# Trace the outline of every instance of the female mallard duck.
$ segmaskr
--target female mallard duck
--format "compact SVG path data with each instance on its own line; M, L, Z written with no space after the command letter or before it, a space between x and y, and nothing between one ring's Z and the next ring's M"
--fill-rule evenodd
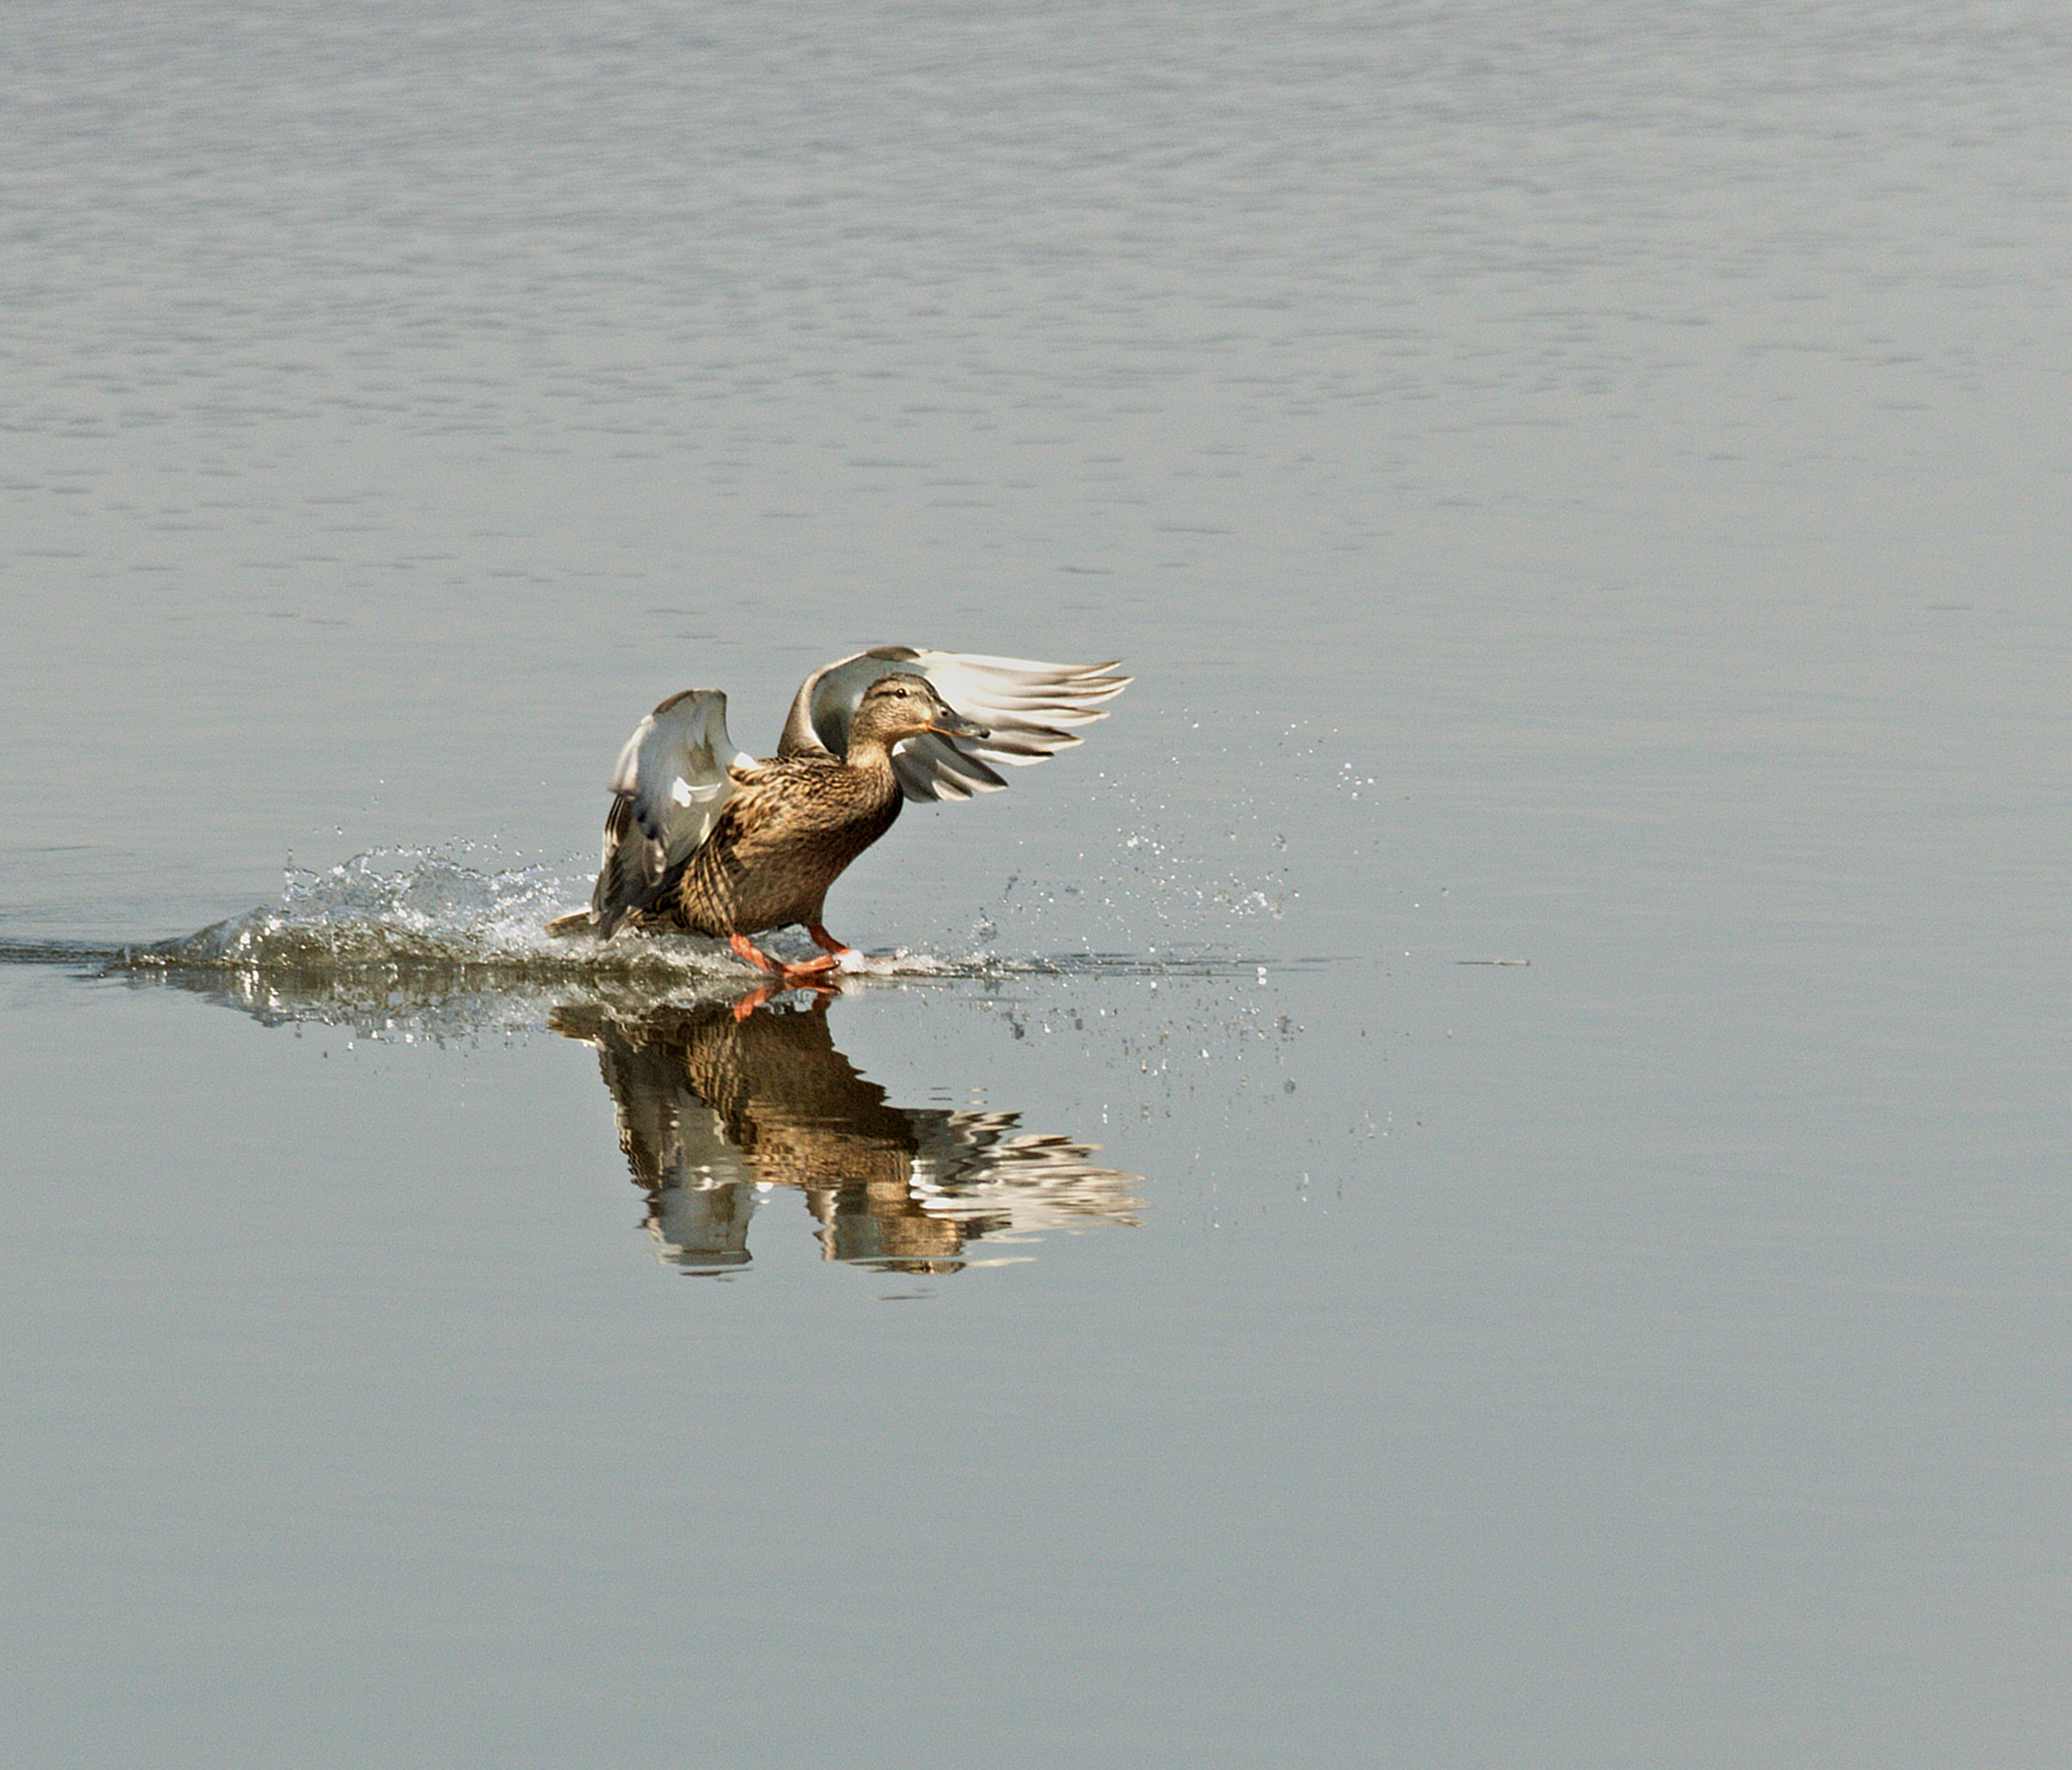
M885 647L839 661L809 676L794 700L775 757L760 762L736 750L726 730L726 695L714 689L691 689L666 700L637 727L618 759L593 906L549 924L555 933L589 928L608 939L622 926L672 927L728 941L737 954L790 983L828 972L848 950L821 922L825 892L849 864L892 826L905 800L961 799L1006 784L989 764L1030 765L1081 740L1063 728L1106 717L1098 707L1129 682L1106 664L1083 666ZM791 924L803 924L824 957L789 965L759 950L747 936Z

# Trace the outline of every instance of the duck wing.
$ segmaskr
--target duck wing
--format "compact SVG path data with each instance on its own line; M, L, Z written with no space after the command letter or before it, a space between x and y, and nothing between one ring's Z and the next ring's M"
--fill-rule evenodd
M738 751L727 732L724 693L695 689L672 696L639 722L621 751L610 782L614 799L606 821L601 868L593 895L591 916L601 937L608 939L629 912L646 907L665 874L703 846L735 787L729 768L752 766L754 759Z
M948 738L933 733L903 741L894 750L893 765L905 796L911 800L964 799L1005 786L993 765L1029 766L1082 740L1066 727L1085 725L1108 716L1101 704L1121 692L1133 678L1116 673L1113 662L1079 665L883 646L828 665L808 678L793 702L779 746L779 755L826 754L839 759L846 754L850 722L865 691L874 680L896 672L923 676L952 708L989 730L986 739Z

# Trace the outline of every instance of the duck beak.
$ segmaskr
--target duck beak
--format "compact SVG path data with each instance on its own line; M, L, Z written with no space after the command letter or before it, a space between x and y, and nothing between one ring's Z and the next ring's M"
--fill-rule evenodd
M931 732L948 737L983 739L991 736L991 730L967 718L944 706L932 717L927 729Z

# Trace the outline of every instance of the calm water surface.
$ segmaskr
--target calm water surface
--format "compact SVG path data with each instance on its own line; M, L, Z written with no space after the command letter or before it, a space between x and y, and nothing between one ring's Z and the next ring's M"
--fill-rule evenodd
M10 1760L39 1764L2059 1764L2072 1750L2067 1070L2072 31L2047 6L1035 6L551 7L47 6L7 50L0 414L0 1045L8 1125L3 1731ZM878 960L829 1002L791 997L737 1020L740 974L694 952L607 968L557 958L536 927L584 894L611 757L641 711L680 687L726 688L738 739L765 751L808 669L883 641L1067 659L1120 657L1137 680L1087 743L973 805L918 808L836 888L831 923Z

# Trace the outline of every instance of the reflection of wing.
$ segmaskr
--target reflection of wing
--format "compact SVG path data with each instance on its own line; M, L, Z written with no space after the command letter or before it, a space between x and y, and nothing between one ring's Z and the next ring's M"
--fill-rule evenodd
M1082 740L1063 727L1083 725L1107 716L1099 704L1120 693L1132 678L1114 674L1111 663L1080 665L886 646L856 655L817 670L802 686L791 707L779 747L780 755L822 751L840 757L846 754L850 721L865 690L874 679L897 671L923 675L955 710L989 729L988 738L951 739L934 733L905 741L894 751L894 766L906 797L915 800L964 799L1006 784L990 764L1029 766Z
M702 846L734 788L728 766L751 766L754 759L737 751L726 730L726 695L716 690L693 689L671 697L640 722L620 753L610 783L615 798L606 818L602 866L593 896L591 916L602 937L609 937L627 913L643 905L667 871Z
M951 1218L993 1235L1083 1227L1103 1220L1137 1225L1142 1200L1133 1194L1140 1177L1094 1164L1097 1146L1075 1143L1061 1136L1017 1133L1020 1119L1015 1113L937 1113L909 1110L921 1141L910 1185L920 1205L932 1216Z

